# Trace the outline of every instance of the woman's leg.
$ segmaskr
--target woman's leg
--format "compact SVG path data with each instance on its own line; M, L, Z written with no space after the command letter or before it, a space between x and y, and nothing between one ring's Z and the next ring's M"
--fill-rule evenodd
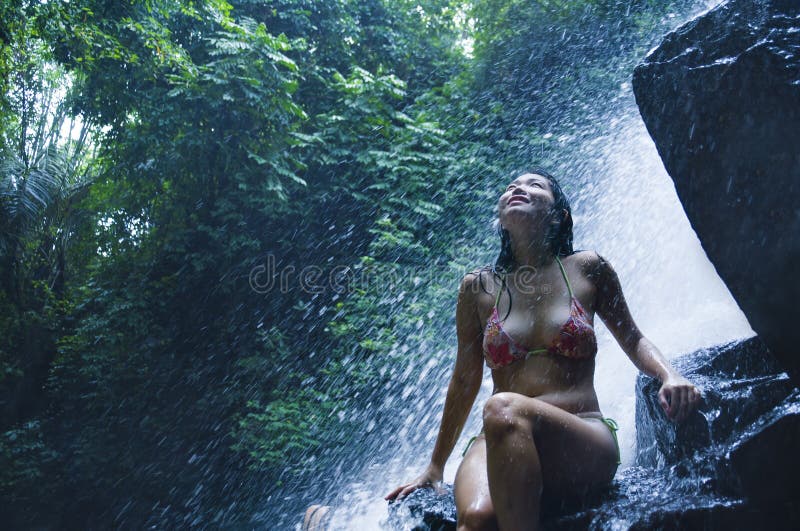
M469 448L456 473L454 484L454 493L457 512L457 531L484 531L497 530L497 523L489 492L486 457L486 443L483 433L474 440Z
M542 489L547 490L549 494L575 495L584 493L591 488L608 482L612 479L617 466L617 450L613 436L606 425L591 419L583 419L541 400L514 393L498 393L488 400L484 409L484 427L486 434L487 471L493 505L500 528L505 531L538 529Z

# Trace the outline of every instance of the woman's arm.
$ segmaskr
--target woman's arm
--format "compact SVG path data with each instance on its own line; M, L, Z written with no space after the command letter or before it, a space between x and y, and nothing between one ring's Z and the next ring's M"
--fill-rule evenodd
M696 406L701 396L699 390L673 368L654 344L644 337L633 320L624 297L618 276L608 261L594 252L592 275L597 289L596 300L596 312L601 318L626 354L640 371L661 381L663 385L659 391L659 402L670 420L681 421L686 418Z
M481 385L483 376L482 329L477 309L477 292L480 273L468 273L462 280L459 292L456 313L457 339L458 345L455 366L449 383L440 427L430 463L422 475L411 482L397 488L384 498L388 499L401 499L418 488L432 485L441 481L445 464L450 455L466 421Z

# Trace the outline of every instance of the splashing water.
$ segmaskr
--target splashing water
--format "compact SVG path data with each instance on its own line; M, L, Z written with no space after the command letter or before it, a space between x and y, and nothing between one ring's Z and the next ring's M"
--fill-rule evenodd
M683 211L673 185L642 122L628 80L620 80L618 93L611 95L603 112L593 116L584 130L610 131L581 138L574 160L561 165L577 168L581 185L569 194L573 207L576 249L594 249L610 261L619 275L628 304L637 325L668 359L706 347L754 335L752 329L706 256ZM417 378L409 381L400 374L402 404L398 406L389 396L374 408L395 414L400 420L391 426L376 425L374 419L364 419L364 434L382 439L377 452L367 456L358 447L333 475L339 486L328 500L306 500L306 505L323 502L333 505L330 529L381 529L387 525L388 513L383 494L419 475L429 460L439 425L446 389L452 369L456 330L441 330L439 343ZM599 350L596 367L595 385L603 414L618 420L622 462L619 473L624 475L635 457L634 386L637 370L598 318L595 321ZM444 481L452 484L467 440L480 430L480 409L492 391L491 375L487 368L479 396L445 469ZM604 529L628 529L622 513L617 521L604 523ZM713 7L719 2L702 2L687 19Z

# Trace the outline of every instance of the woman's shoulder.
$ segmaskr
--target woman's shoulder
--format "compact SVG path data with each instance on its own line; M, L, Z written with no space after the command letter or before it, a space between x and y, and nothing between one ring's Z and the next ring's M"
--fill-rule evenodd
M577 267L587 279L595 280L603 276L611 267L609 262L595 250L587 250L581 249L573 252L569 257L577 266Z
M492 278L496 276L497 274L493 266L489 265L483 265L485 266L475 267L464 274L461 280L462 285L466 285L470 287L482 283L491 282Z
M481 293L493 293L495 288L495 280L497 277L497 273L494 267L490 265L477 267L464 274L460 283L460 291L463 293L468 293L472 295L478 295Z

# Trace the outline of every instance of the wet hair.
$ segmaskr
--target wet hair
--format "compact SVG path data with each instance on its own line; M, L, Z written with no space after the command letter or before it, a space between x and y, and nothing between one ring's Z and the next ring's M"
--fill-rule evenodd
M568 198L555 178L549 173L538 167L533 167L514 173L516 177L527 174L533 174L543 176L549 181L554 198L553 210L560 219L559 225L546 236L551 250L555 256L567 256L574 253L573 244L573 228L572 211ZM501 241L500 252L493 267L487 266L481 269L491 271L494 277L499 277L502 283L500 287L506 286L504 277L517 266L511 245L511 240L509 232L501 226L498 219L495 220L497 231ZM483 285L482 279L480 275L479 280L482 289L488 293ZM506 316L510 313L511 305L510 303ZM568 215L562 214L565 209ZM509 299L511 299L511 294L509 289Z

